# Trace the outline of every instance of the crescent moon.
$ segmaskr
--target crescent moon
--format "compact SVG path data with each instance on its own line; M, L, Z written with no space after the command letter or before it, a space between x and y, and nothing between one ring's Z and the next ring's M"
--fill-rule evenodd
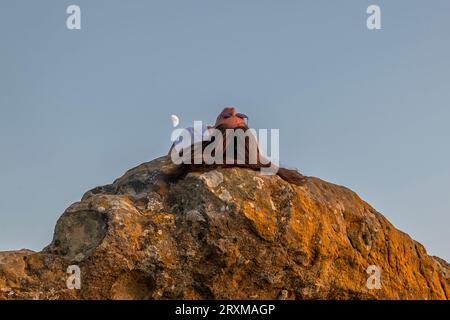
M177 127L179 123L180 122L178 117L175 115L171 115L171 119L173 127Z

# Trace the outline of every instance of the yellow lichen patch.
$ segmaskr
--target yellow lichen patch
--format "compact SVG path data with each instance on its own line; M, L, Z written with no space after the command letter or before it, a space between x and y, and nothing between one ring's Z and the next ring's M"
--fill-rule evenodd
M151 216L152 222L157 225L159 226L170 225L170 226L174 224L175 220L174 219L174 215L169 213L165 213L167 214L156 214Z
M246 217L251 221L254 228L258 235L267 240L273 240L276 236L278 230L277 223L277 219L275 214L271 211L264 207L252 207L249 203L245 202L243 205L243 212Z
M308 243L311 238L316 232L314 225L315 221L306 213L309 207L309 203L303 203L302 206L294 206L291 210L291 214L286 231L286 239L287 245L295 247L302 243Z

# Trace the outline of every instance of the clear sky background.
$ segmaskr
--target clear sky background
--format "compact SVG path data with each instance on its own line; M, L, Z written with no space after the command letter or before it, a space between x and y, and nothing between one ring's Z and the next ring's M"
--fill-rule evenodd
M297 168L303 173L349 187L386 216L394 225L425 245L429 253L450 260L450 124L450 0L349 1L251 0L127 1L99 0L45 1L0 0L0 251L27 247L38 251L51 241L56 220L71 203L79 200L88 189L111 182L130 168L164 154L170 146L171 114L178 114L184 127L192 124L193 119L212 123L223 106L234 105L250 116L250 125L256 128L280 128L280 156L282 165ZM382 11L382 31L369 31L366 27L366 7L375 2ZM66 30L66 7L71 4L80 5L82 12L82 31Z

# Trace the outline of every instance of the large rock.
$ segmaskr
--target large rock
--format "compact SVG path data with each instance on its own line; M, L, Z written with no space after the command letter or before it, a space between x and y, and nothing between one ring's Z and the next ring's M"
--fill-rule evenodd
M39 253L24 250L0 253L0 298L5 299L370 299L448 299L450 295L450 267L444 260L428 256L423 246L396 228L384 217L350 190L312 177L307 178L304 186L293 186L276 176L261 176L258 172L237 168L213 170L205 173L192 173L172 185L163 181L164 174L173 168L169 158L163 157L134 168L110 185L99 187L87 192L80 201L70 206L57 222L52 243ZM78 265L81 271L81 290L67 288L66 281L69 276L66 272L69 265ZM367 285L369 265L379 269L381 287L377 289Z

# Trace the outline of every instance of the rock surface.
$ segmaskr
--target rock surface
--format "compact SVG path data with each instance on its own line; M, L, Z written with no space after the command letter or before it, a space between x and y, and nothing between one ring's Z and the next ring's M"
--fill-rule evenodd
M213 170L205 173L192 173L173 184L164 183L163 175L172 169L170 159L163 157L130 170L112 184L96 188L86 193L80 201L70 206L58 220L52 243L40 253L24 250L0 253L0 299L448 299L450 295L450 265L442 259L428 256L423 246L395 228L389 221L350 190L309 176L303 186L293 186L276 176L262 176L251 170L234 168ZM65 283L68 278L67 269L70 264L79 266L81 273L81 289L69 289ZM367 286L369 266L376 266L380 272L380 289Z

